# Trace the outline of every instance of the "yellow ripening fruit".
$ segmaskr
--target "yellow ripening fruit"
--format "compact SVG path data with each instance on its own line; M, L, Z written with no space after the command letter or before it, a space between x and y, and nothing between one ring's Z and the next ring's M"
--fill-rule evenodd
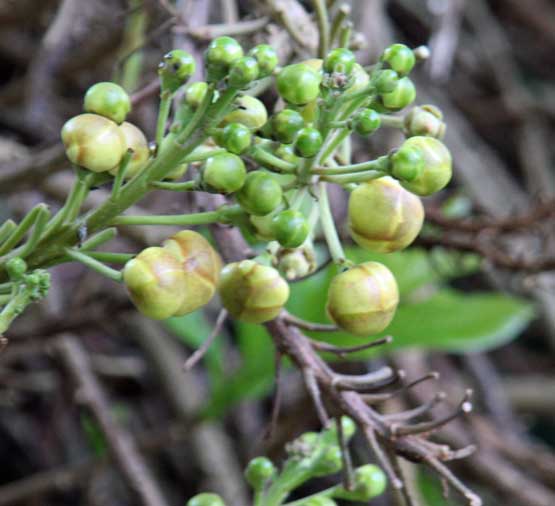
M191 230L184 230L174 235L163 243L163 248L173 254L178 260L184 272L185 278L183 287L184 297L182 303L175 313L176 317L187 314L207 304L215 294L222 267L222 262L220 256L205 238L198 233Z
M404 249L413 242L422 228L424 217L424 209L419 197L406 190L395 180L389 177L384 177L360 184L350 195L348 212L350 233L356 243L367 250L375 252L386 253Z
M279 274L277 270L271 267L262 265L252 260L244 260L226 265L222 271L218 289L223 306L227 309L231 316L241 321L249 323L262 323L276 318L289 297L289 287L287 283Z
M176 256L164 248L158 247L149 247L144 250L126 264L123 271L123 279L132 300L141 313L153 319L164 319L175 315L182 306L185 295L184 287L186 280L185 271Z
M94 172L106 172L117 166L121 160L126 150L126 143L125 138L115 122L97 114L86 113L74 117L67 121L62 128L61 135L67 156L71 162Z
M452 174L452 160L450 152L442 142L432 137L419 136L415 136L404 141L402 148L408 147L412 148L415 147L419 149L424 159L424 168L420 174L414 179L410 181L402 181L402 186L411 192L421 196L429 196L443 189L450 181Z
M326 309L331 320L342 329L354 335L365 336L376 334L384 330L390 323L395 313L399 300L399 296L397 284L393 275L387 267L380 263L369 261L361 264L341 273L334 277L329 287Z
M125 178L130 179L143 169L146 165L150 156L150 151L146 137L140 129L131 123L127 122L124 122L118 127L125 137L126 149L133 149L133 154L126 171ZM119 167L116 167L109 172L113 175L116 175L118 171Z

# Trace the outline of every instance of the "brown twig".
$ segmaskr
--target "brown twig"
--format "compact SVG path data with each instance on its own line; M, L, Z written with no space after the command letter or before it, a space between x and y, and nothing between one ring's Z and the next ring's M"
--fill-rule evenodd
M88 407L100 426L105 436L111 451L129 486L144 506L166 506L167 504L154 478L137 449L136 444L127 431L123 430L113 418L108 401L92 371L89 360L85 351L76 338L67 335L59 338L56 347L76 384L79 401Z

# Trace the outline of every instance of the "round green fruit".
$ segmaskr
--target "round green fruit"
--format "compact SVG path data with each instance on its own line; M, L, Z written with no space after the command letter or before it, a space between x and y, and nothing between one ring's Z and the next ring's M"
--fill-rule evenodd
M249 173L242 188L236 193L236 199L243 209L250 214L258 216L262 216L270 213L281 203L283 194L281 186L277 181L270 173L263 171L255 171Z
M401 181L401 185L411 192L421 196L429 196L443 189L450 181L452 174L452 160L450 152L442 142L432 137L415 136L408 139L403 143L402 148L419 148L424 161L423 169L419 176L411 181Z
M410 73L415 64L416 59L412 50L404 44L394 44L386 48L381 58L381 61L388 64L395 71L401 76L404 76Z
M252 260L245 260L226 265L222 271L218 289L222 303L233 318L248 323L261 323L272 320L279 315L289 296L289 287L287 283L279 274L277 270L271 267L262 265Z
M205 162L202 171L202 183L210 189L219 193L227 194L235 192L241 189L245 182L247 175L245 166L241 158L231 153L221 153L208 158Z
M277 240L283 247L290 248L295 248L303 244L308 236L310 230L306 218L300 211L292 210L286 210L277 214L272 220L272 227L274 235Z
M299 63L284 67L278 75L277 80L277 88L280 95L286 102L297 105L304 105L316 99L320 92L321 74L305 63Z
M115 83L109 82L100 82L90 87L85 94L84 103L84 111L90 113L101 115L119 124L123 122L131 109L131 103L130 98L126 91L120 86Z
M255 58L258 64L261 78L269 76L276 68L279 62L277 53L272 46L265 44L261 44L256 46L249 51L249 55Z
M266 108L262 102L256 98L244 94L235 101L235 109L224 117L222 122L222 126L231 123L240 123L253 131L262 128L267 121L268 117Z
M397 284L393 275L383 264L369 261L361 264L341 273L334 277L329 287L326 310L331 320L342 329L352 334L362 336L368 336L382 332L389 324L393 318L399 301L399 296Z
M71 162L94 172L106 172L116 167L120 162L127 148L124 135L116 123L106 117L95 114L85 113L72 118L65 123L61 132L61 136L67 156Z
M304 119L300 113L291 109L284 109L273 116L271 120L272 131L275 139L284 144L289 144L293 142L297 134L304 126Z
M424 209L419 198L405 189L396 181L388 176L360 184L350 193L348 212L350 233L355 242L369 251L385 253L402 250L412 243L419 233L422 227L424 218Z

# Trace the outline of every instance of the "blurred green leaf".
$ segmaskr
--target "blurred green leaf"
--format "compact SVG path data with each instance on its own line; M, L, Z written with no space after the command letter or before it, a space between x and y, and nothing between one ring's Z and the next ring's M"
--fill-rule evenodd
M251 398L258 398L265 395L270 391L274 384L275 356L275 350L270 337L265 328L261 325L247 324L239 322L234 322L242 363L236 372L214 385L211 398L203 411L203 415L209 417L218 417L229 407L244 399Z

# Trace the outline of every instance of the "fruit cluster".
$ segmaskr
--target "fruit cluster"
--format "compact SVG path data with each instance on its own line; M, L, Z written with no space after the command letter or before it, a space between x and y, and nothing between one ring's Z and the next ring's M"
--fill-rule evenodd
M338 432L335 422L319 433L309 432L303 434L286 446L287 457L279 471L267 457L257 457L250 461L245 471L245 478L262 504L282 504L292 492L310 479L337 474L342 468L341 450L338 444ZM384 492L387 482L384 472L376 465L365 465L354 470L352 487L348 490L341 485L336 485L308 497L293 501L297 506L337 506L335 499L360 503L366 503ZM187 502L187 506L225 506L222 498L214 493L203 493L195 496ZM341 419L343 437L346 444L356 431L355 423L344 415Z
M375 65L363 69L349 49L333 48L324 59L313 59L279 68L276 51L268 45L258 45L245 54L240 44L231 37L220 37L209 43L204 60L206 81L186 83L196 70L193 57L178 49L167 54L160 66L161 104L155 145L150 147L142 131L125 121L131 102L123 89L112 83L98 83L88 90L84 103L85 113L68 120L61 134L68 158L75 164L95 172L108 172L132 188L136 181L155 188L178 191L205 191L228 196L230 203L215 212L179 217L175 224L223 223L237 225L254 247L262 246L257 257L222 266L219 256L200 234L183 230L158 247L147 248L125 265L122 278L139 310L154 319L186 314L206 304L217 291L230 316L245 322L262 323L277 317L289 297L288 280L308 275L316 269L314 241L322 230L331 255L340 270L329 286L327 314L340 329L363 337L383 331L393 319L399 299L396 281L386 266L372 261L353 266L345 257L329 205L326 185L337 184L349 192L348 228L353 241L366 250L384 253L402 250L412 243L422 228L425 213L420 198L444 189L451 177L451 155L440 139L446 130L439 110L433 106L414 107L404 115L395 115L415 101L415 87L408 76L416 62L415 52L403 44L389 46ZM350 162L350 134L368 137L384 126L401 129L406 138L399 148L377 158L354 164ZM274 79L280 100L270 115L262 100L248 94L258 83L269 84ZM116 224L142 224L124 216ZM160 223L171 224L171 219L164 216ZM180 182L188 170L194 175ZM173 121L168 122L173 101ZM145 223L156 223L156 217L151 217Z

